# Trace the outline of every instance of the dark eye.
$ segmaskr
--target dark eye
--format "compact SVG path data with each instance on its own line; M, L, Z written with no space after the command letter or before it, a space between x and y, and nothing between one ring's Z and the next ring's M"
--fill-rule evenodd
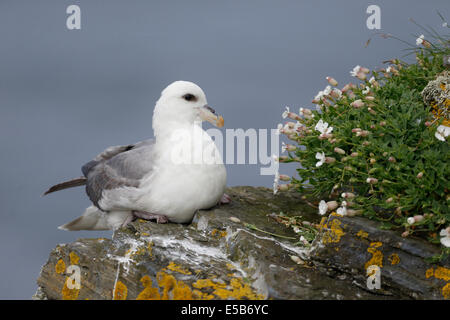
M190 94L186 94L182 97L187 101L196 101L197 99L194 95Z

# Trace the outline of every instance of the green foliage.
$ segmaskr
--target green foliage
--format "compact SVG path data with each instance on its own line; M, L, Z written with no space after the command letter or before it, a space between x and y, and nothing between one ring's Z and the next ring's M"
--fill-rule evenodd
M444 118L435 118L431 112L431 107L424 104L421 92L428 83L444 70L443 56L450 54L449 41L436 45L425 42L423 48L416 49L417 63L409 65L396 59L390 61L390 66L386 69L370 71L364 68L355 68L354 75L362 81L359 85L348 84L340 90L329 86L316 97L317 110L312 111L301 109L299 115L286 111L283 116L297 121L286 124L278 130L296 143L286 146L289 155L280 157L280 162L299 162L298 178L292 177L288 185L273 186L279 190L294 188L301 192L312 187L315 196L326 201L336 200L348 215L362 214L368 218L382 221L382 227L386 229L404 227L404 236L416 233L424 236L434 243L439 243L439 231L450 225L449 198L449 178L450 174L448 138L443 141L436 138L436 129L444 122ZM352 192L351 197L346 199L341 196L345 192ZM331 85L338 85L333 79L328 79Z

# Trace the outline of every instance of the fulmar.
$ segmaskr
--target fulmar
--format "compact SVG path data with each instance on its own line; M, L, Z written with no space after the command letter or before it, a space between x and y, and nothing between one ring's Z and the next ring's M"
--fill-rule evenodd
M109 147L82 167L82 177L60 183L49 188L43 195L65 189L85 185L87 195L93 204L80 217L59 227L64 230L109 230L125 226L137 218L154 220L158 223L165 223L169 222L184 223L190 222L197 210L210 208L218 204L230 202L230 197L224 193L226 184L226 172L222 157L213 140L202 128L201 121L208 121L219 127L223 126L223 117L217 115L214 109L208 106L205 94L198 85L187 81L175 81L163 90L154 108L152 125L155 138L129 145Z

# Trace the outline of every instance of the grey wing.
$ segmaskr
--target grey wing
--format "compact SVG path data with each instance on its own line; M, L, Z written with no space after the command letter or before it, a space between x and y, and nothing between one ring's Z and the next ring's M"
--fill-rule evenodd
M154 139L137 143L137 144L125 146L117 146L108 148L82 167L82 171L87 179L86 186L86 191L93 204L102 210L99 204L102 198L103 191L106 190L118 189L124 187L138 187L141 179L153 170L153 153Z

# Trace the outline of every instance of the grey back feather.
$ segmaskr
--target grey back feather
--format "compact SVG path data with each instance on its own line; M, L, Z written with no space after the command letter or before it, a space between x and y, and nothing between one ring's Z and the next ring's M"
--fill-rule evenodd
M153 170L153 158L154 154L153 149L155 141L153 139L126 146L117 146L108 148L82 167L82 171L87 179L86 186L86 191L93 204L102 210L99 204L104 190L109 190L124 187L138 187L141 179Z

